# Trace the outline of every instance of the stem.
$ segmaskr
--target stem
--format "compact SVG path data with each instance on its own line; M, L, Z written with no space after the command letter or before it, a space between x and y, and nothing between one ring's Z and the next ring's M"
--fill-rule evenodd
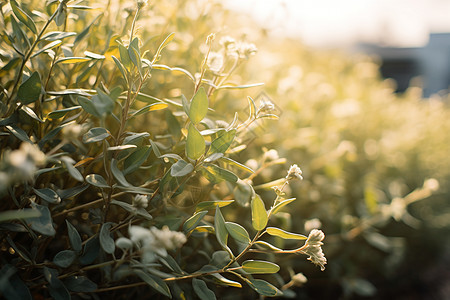
M22 63L20 67L19 72L10 95L7 100L7 106L15 95L16 92L23 76L23 71L25 67L26 64L30 58L32 53L40 40L45 31L57 14L61 5L63 5L63 2L61 2L58 7L46 23L39 33L34 42L31 46L28 52L23 59ZM10 113L12 113L11 108L9 112Z

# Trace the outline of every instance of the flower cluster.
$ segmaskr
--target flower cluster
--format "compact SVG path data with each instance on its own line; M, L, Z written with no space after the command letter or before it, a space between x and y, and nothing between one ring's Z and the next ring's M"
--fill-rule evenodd
M327 263L327 259L325 257L321 247L323 244L323 240L325 235L322 231L317 229L313 229L310 233L306 241L304 246L303 246L297 251L304 254L309 255L308 260L315 264L320 266L322 271L325 270L325 264Z
M144 228L140 226L130 226L129 231L130 239L124 238L120 238L116 240L116 245L123 250L129 250L133 244L135 246L141 250L141 259L143 263L150 263L156 260L157 255L165 257L167 254L167 250L172 250L180 247L187 241L186 237L182 232L172 231L166 226L161 229L152 226L150 229Z
M43 166L46 161L46 155L39 149L37 145L25 142L21 144L19 149L8 152L6 152L1 163L0 180L1 181L0 190L5 189L9 185L15 182L26 180L32 180L36 171L38 166Z
M293 164L288 171L286 178L288 181L297 179L302 180L303 180L302 173L301 169L296 165L298 164Z

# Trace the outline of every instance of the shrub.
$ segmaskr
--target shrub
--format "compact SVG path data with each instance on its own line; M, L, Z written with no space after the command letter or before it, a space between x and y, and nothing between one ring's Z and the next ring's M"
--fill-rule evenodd
M248 97L248 119L241 121L242 114L219 110L222 90L247 89L261 84L236 85L230 79L234 71L256 52L255 45L226 38L217 46L214 33L207 36L205 45L198 43L207 35L200 31L193 36L167 32L165 22L173 22L157 16L167 14L165 3L152 8L142 0L133 4L109 2L99 10L70 0L22 3L12 0L1 5L5 30L2 40L1 114L2 144L0 171L2 258L0 289L7 299L27 299L40 296L67 299L72 297L91 298L111 296L124 298L129 292L156 297L214 299L222 285L231 289L242 288L238 294L274 296L289 292L289 288L302 282L300 275L283 273L280 277L273 255L304 254L323 270L326 260L321 248L324 233L314 228L307 236L279 229L276 217L281 209L295 200L286 196L284 190L292 180L302 179L300 167L293 165L281 178L270 196L262 198L254 191L252 180L263 168L254 170L236 160L244 149L249 129L263 119L278 118L272 112L273 104L267 101L257 108L252 98ZM271 241L276 238L297 241L289 248L275 247ZM189 28L192 16L176 16L176 22ZM174 15L185 5L200 5L194 2L172 6ZM276 158L267 163L264 168L286 161Z

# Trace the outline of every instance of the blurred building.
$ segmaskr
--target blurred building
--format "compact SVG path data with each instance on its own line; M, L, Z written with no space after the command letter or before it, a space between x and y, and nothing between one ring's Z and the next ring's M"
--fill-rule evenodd
M412 78L419 76L423 79L424 97L428 97L433 94L440 92L448 92L450 85L450 33L434 33L430 35L428 44L424 47L414 48L384 47L372 44L359 44L356 48L357 51L361 51L370 54L377 55L381 60L381 73L383 77L395 79L397 83L397 92L404 92L408 87Z

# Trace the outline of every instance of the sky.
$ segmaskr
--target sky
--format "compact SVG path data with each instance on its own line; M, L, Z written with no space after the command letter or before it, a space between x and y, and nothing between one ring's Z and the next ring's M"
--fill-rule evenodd
M250 14L264 27L276 34L285 34L292 37L299 37L306 45L331 47L348 46L360 42L374 43L385 46L406 47L420 47L426 45L430 32L450 32L450 0L224 0L225 6Z

